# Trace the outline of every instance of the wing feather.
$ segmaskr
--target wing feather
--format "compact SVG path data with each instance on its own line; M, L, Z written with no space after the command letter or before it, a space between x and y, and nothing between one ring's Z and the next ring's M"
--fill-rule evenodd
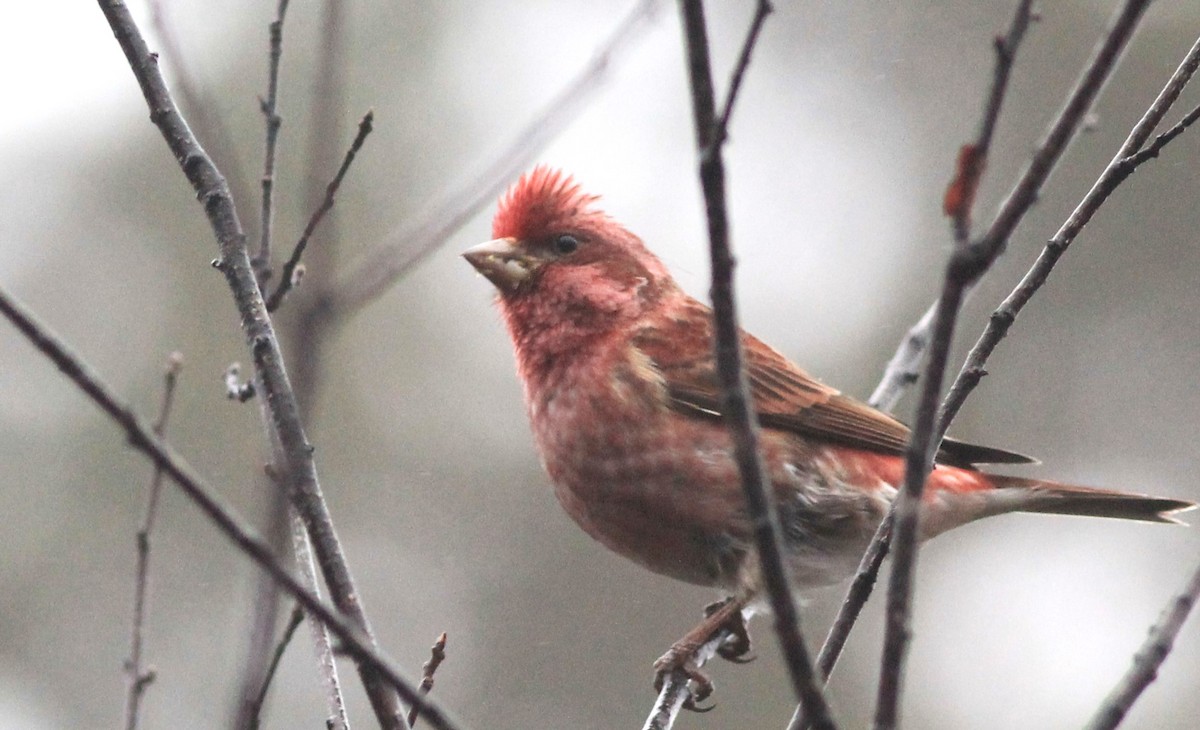
M751 393L761 426L870 451L899 455L904 453L911 429L892 416L843 394L809 375L777 351L746 332L741 335ZM712 346L711 310L690 297L683 308L674 310L670 317L637 331L632 343L648 356L662 374L672 406L682 412L705 418L719 417L721 410L718 380ZM977 463L1027 463L1034 460L1012 452L946 439L938 456L939 463L968 467Z

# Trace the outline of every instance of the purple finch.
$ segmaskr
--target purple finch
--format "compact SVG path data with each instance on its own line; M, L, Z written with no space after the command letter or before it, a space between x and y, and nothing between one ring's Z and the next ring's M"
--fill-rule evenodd
M536 445L562 507L588 534L609 548L657 573L730 592L742 603L755 599L760 587L752 537L729 433L721 418L711 309L684 292L639 238L595 207L595 200L564 174L541 166L520 179L500 200L490 240L463 253L467 261L498 288L497 304L512 341ZM851 575L902 481L909 430L903 423L818 381L762 341L742 333L746 366L761 433L761 448L781 525L793 584L801 589L837 582ZM974 466L983 463L1020 464L1033 460L1007 451L945 439L926 487L920 525L924 540L982 517L1017 511L1111 517L1152 522L1176 522L1172 514L1195 506L1190 502L985 473Z

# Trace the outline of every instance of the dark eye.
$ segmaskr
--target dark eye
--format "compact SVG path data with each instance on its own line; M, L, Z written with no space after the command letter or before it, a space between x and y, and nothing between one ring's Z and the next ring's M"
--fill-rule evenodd
M564 234L556 238L554 242L554 248L557 253L561 255L567 255L573 253L579 248L580 242L576 237L568 234Z

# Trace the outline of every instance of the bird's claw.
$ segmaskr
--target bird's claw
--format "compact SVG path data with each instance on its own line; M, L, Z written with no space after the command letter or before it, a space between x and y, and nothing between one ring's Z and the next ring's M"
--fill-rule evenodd
M754 661L757 657L751 653L752 649L752 644L747 622L743 614L739 611L731 615L728 620L717 629L728 631L728 636L717 649L717 654L732 663L743 664ZM723 607L731 598L709 604L704 610L706 617L710 616Z
M711 679L698 667L693 658L698 647L690 642L679 641L654 663L655 677L655 691L661 691L667 676L678 671L684 675L689 682L688 696L683 705L683 709L703 713L713 709L715 704L703 707L699 705L712 694L715 688Z

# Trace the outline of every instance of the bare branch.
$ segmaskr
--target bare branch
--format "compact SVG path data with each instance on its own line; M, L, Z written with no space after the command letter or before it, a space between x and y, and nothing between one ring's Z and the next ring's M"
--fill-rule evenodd
M297 605L293 609L283 633L274 648L259 690L249 711L248 725L251 730L257 730L260 725L261 710L265 703L268 692L282 658L294 635L296 630L303 621L304 611Z
M783 554L780 525L773 501L768 496L766 472L758 446L758 434L743 361L733 288L734 260L730 249L720 131L715 113L711 65L702 0L682 0L681 4L700 166L699 174L706 205L712 268L712 291L717 369L722 391L722 409L733 439L735 456L742 479L750 521L754 526L755 543L763 582L775 617L775 626L798 699L814 714L814 724L821 728L835 727L814 674L811 659L804 645ZM770 9L761 6L747 43L757 38L758 18Z
M372 647L374 642L364 610L335 531L317 477L312 447L308 442L276 336L249 259L243 229L224 177L197 141L173 101L157 65L157 56L149 51L126 5L119 0L99 0L100 6L126 56L151 111L151 121L158 127L200 200L220 246L221 255L216 264L227 279L239 311L243 330L253 353L258 378L287 461L284 465L294 506L306 521L322 571L336 605L359 627ZM395 693L389 690L369 663L359 663L359 672L380 724L389 729L404 726Z
M732 76L723 109L717 121L717 130L714 137L723 143L727 137L730 122L740 88L762 28L767 18L774 9L768 0L760 0L756 4L755 11L750 28L744 41Z
M939 430L943 435L965 400L982 379L988 359L998 344L1006 335L1022 309L1045 282L1058 261L1085 226L1116 189L1143 163L1156 157L1162 148L1186 129L1200 114L1200 109L1194 110L1172 129L1161 135L1148 147L1143 147L1200 65L1200 39L1198 39L1092 187L1048 243L1019 284L992 314L984 331L970 352L947 395L939 416Z
M275 19L269 26L268 85L266 98L260 99L260 107L264 116L266 132L264 170L261 180L261 215L260 246L252 261L260 286L265 285L272 273L270 268L273 219L273 200L277 141L282 121L277 112L277 99L279 70L282 53L283 29L289 0L279 0Z
M357 154L361 149L367 137L373 129L373 110L369 110L360 121L357 133L345 155L341 164L332 181L327 185L324 199L312 215L293 251L283 268L280 282L267 301L267 311L274 312L287 294L299 280L302 271L299 267L302 256L312 235L324 217L334 207L336 194Z
M378 297L432 253L503 191L519 171L529 166L542 149L576 118L606 81L616 62L626 55L656 15L662 0L641 0L597 49L591 60L550 102L489 165L440 200L424 208L424 214L390 234L374 251L369 253L334 287L332 306L344 316L352 314Z
M447 641L447 634L443 631L432 646L430 659L423 666L423 675L419 690L426 695L432 690L434 683L434 676L445 657L445 649ZM415 708L410 710L407 718L409 725L415 727L418 717Z
M191 127L199 139L205 140L205 148L222 169L227 171L229 183L235 200L249 200L247 181L233 136L218 111L222 106L192 72L180 45L163 0L150 0L151 24L162 46L162 60L173 70L174 83Z
M889 584L886 630L874 727L879 730L897 727L901 683L910 636L909 619L918 545L918 519L924 485L947 421L938 422L938 403L957 315L966 290L990 267L1003 249L1016 226L1035 201L1039 190L1079 127L1138 24L1149 0L1128 0L1122 5L1062 112L987 233L977 241L968 244L965 235L956 234L959 243L947 264L942 293L938 301L922 392L906 457L905 483L898 496L895 511L892 572Z
M1085 730L1111 730L1119 725L1136 700L1156 677L1158 669L1171 651L1174 641L1190 612L1200 597L1200 565L1193 572L1183 590L1172 598L1156 625L1151 628L1148 636L1135 656L1131 667L1110 693L1087 725Z
M143 666L142 656L144 619L149 577L150 535L155 523L163 473L161 468L155 466L149 488L145 515L136 537L137 552L134 605L131 630L130 653L125 665L129 678L125 712L125 730L134 730L138 727L140 702L145 689L155 679L155 673ZM183 364L183 355L174 351L168 358L164 372L164 387L159 413L152 429L157 436L163 436L173 402L177 380Z
M415 705L431 725L442 730L456 730L461 727L436 701L422 694L378 648L357 622L336 607L313 595L281 564L268 543L256 534L196 472L125 403L76 355L6 291L0 288L0 312L40 351L45 355L105 413L123 429L130 445L148 456L157 468L162 469L236 547L272 576L283 590L296 599L305 610L321 619L342 642L346 653L406 700Z

